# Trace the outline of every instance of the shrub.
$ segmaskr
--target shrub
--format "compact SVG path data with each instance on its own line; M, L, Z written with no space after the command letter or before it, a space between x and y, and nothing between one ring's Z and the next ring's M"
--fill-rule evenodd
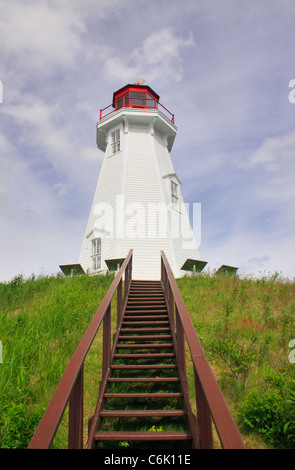
M234 334L224 333L219 335L218 334L207 343L207 346L213 355L220 358L225 368L225 371L236 379L240 379L244 382L248 375L253 363L257 358L257 354L255 348L255 340L243 344L239 342L237 336Z
M294 448L295 442L295 406L294 394L290 393L284 395L281 390L271 388L271 389L260 393L256 390L250 392L240 405L239 412L247 428L263 436L269 443L277 448Z
M37 426L44 412L44 408L40 407L37 411L31 409L24 403L14 403L3 410L0 416L0 428L1 432L0 437L0 447L14 449L26 448L33 434L34 430Z

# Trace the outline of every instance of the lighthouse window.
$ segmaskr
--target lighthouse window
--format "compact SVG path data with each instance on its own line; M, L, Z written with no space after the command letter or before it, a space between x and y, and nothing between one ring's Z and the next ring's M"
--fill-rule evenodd
M116 109L118 109L122 107L130 105L129 104L129 95L130 94L126 93L125 94L118 97L116 104Z
M178 185L173 181L171 181L171 191L172 199L172 203L177 203L178 199Z
M153 97L149 94L147 94L147 104L149 108L156 108L156 102L154 98L155 97Z
M112 153L114 154L120 151L120 131L119 129L112 133Z
M93 270L95 271L101 268L101 238L97 238L92 240L92 252Z
M145 93L139 92L132 92L131 90L130 95L130 104L138 106L146 106L146 97Z

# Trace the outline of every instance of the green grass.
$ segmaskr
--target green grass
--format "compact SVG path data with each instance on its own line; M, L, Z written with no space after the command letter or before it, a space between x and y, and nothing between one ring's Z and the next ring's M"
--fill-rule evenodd
M0 372L0 447L18 448L26 447L62 375L69 360L106 292L113 278L112 276L50 277L31 278L25 281L18 275L10 283L0 283L0 337L3 347L3 354ZM100 354L90 351L87 366L89 381L95 383L99 380L100 368Z
M295 283L281 279L275 274L259 280L233 278L229 276L203 276L179 279L178 284L184 300L206 355L245 442L247 447L295 448L295 364L289 361L288 356L290 352L289 343L295 336ZM188 367L189 381L193 393L192 367Z
M295 365L288 360L289 343L295 336L295 282L283 280L276 275L258 280L226 276L200 275L192 278L182 278L177 281L184 300L209 362L245 442L247 448L295 448ZM27 446L60 379L68 362L112 281L113 276L82 276L78 277L46 276L26 280L17 275L12 281L0 284L0 338L3 348L3 356L0 365L0 448L23 448ZM96 403L101 371L101 331L88 354L85 364L85 430ZM54 442L54 447L62 448L67 445L66 416ZM187 350L187 370L193 409L195 412L193 371ZM145 428L157 430L157 424L144 423Z

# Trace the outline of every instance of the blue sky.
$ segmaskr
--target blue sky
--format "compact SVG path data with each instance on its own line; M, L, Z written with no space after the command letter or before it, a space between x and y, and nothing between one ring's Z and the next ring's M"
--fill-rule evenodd
M160 102L174 113L178 132L171 154L175 169L182 182L182 191L185 202L202 204L202 238L199 250L211 271L223 264L237 265L241 274L261 275L276 271L292 278L295 274L294 236L295 232L295 128L295 104L289 101L289 81L294 79L295 5L294 0L185 0L86 0L0 1L0 77L3 87L3 102L0 107L0 281L8 280L20 273L26 275L59 272L58 265L77 262L103 155L96 147L95 128L100 109L110 104L114 91L141 78L160 95Z

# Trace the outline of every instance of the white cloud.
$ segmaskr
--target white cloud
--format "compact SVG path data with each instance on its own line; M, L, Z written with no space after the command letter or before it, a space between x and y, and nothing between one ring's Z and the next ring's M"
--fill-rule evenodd
M80 153L81 157L82 160L86 163L96 163L100 161L101 162L103 158L103 154L102 152L98 150L96 146L92 146L94 147L86 147L82 148Z
M53 189L56 191L59 196L63 196L68 194L70 189L72 188L71 185L65 183L61 183L61 182L53 185Z
M264 270L267 263L271 262L270 256L264 255L266 256L256 256L247 260L245 260L242 266L242 269L243 273L253 272L254 271L258 272L260 270Z
M122 57L115 55L106 59L104 66L105 76L115 79L119 78L123 81L134 81L142 77L149 81L155 80L160 78L164 79L169 78L180 82L183 73L182 58L181 52L183 48L194 46L195 43L191 32L186 39L176 36L173 32L171 28L166 28L152 33L142 42L141 46L135 48L126 56Z
M80 35L85 31L85 27L78 17L68 9L64 9L62 3L57 10L50 2L36 2L38 1L26 2L14 1L12 4L2 7L0 23L0 40L2 55L5 54L9 58L13 58L17 57L24 69L43 71L48 71L52 66L67 67L73 66L77 55L81 50L81 44Z
M286 166L291 164L294 169L295 145L295 131L287 134L276 137L272 137L265 140L264 143L243 162L239 162L240 165L246 168L250 168L261 164L268 170L277 171L285 168L288 172L290 167Z
M58 272L58 264L69 259L75 263L75 259L71 259L71 250L76 253L80 249L79 228L79 222L74 218L65 217L59 198L66 195L70 188L67 184L62 182L55 184L53 190L39 179L35 172L31 170L23 156L4 137L0 135L0 149L1 153L0 168L0 257L1 261L0 282L9 279L19 273L29 276L32 272L39 273L43 271L47 273Z
M25 147L33 149L37 148L42 149L44 162L49 159L56 168L61 168L64 164L64 160L73 157L74 146L71 140L71 133L66 123L63 119L63 115L60 107L58 103L55 104L47 103L43 100L31 94L23 94L21 102L14 104L9 104L3 107L3 113L12 117L19 130L17 137L17 142L20 147Z
M17 160L17 153L14 147L8 141L4 136L0 134L0 151L1 155L0 166L0 209L3 214L7 214L9 210L11 204L10 197L14 185L15 179L20 172L20 167Z
M222 264L234 266L239 268L238 273L242 276L250 274L259 277L278 271L291 278L294 276L294 258L293 253L294 239L292 235L285 237L283 243L276 237L269 237L267 232L263 237L257 237L256 231L240 232L240 233L233 230L227 238L223 240L204 241L200 247L200 253L201 259L208 261L207 269L211 271L219 268Z

